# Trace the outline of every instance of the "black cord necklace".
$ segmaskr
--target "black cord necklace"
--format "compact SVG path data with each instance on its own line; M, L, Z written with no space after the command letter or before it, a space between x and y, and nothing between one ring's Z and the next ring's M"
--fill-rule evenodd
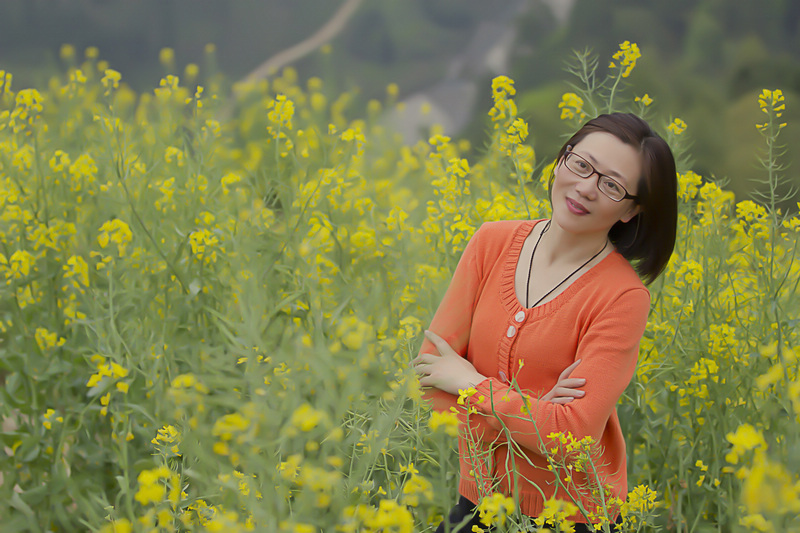
M608 242L606 238L603 248L581 265L534 303L532 307L535 307L559 287L603 252L607 246ZM543 235L549 229L551 220L550 222L549 219L546 225L540 234L533 249L530 262L526 290L526 303L525 307L528 308L528 299L532 267L534 256Z

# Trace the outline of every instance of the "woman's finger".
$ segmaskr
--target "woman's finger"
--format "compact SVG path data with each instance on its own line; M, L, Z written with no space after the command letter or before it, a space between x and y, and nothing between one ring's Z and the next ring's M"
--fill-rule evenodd
M554 398L550 401L551 403L560 404L565 404L569 403L573 401L573 398L566 398L563 397L559 398Z
M561 387L565 388L574 389L579 388L585 385L586 381L584 378L569 378L567 379L562 379L557 383L557 387Z
M570 365L563 371L559 377L559 381L560 381L569 377L574 369L580 364L581 360L582 359L578 359Z
M421 375L418 380L421 386L426 387L435 387L436 383L434 379L431 375Z
M553 390L552 398L563 398L567 397L574 398L580 398L585 395L585 391L557 386Z
M446 341L439 336L435 333L429 330L425 330L425 335L434 345L437 349L441 355L450 354L455 354L455 352Z
M422 364L429 364L433 362L432 357L438 357L432 354L424 353L421 354L411 361L411 366L416 366Z

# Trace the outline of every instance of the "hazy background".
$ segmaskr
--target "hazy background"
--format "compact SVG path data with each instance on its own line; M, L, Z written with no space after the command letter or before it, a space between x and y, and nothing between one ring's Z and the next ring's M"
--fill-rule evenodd
M796 147L800 139L800 0L364 0L331 44L330 53L314 52L293 63L302 78L322 76L331 95L358 86L362 98L384 98L386 84L395 81L412 111L425 101L433 110L427 118L443 121L451 133L469 137L479 148L484 137L484 114L490 107L490 78L501 73L516 79L520 108L529 123L534 146L543 158L553 155L564 134L557 105L571 78L563 70L574 51L590 47L600 56L602 67L623 40L638 42L643 55L630 78L633 94L650 94L661 127L671 117L681 117L688 124L694 168L705 176L728 179L740 198L759 174L756 160L757 148L763 145L754 124L761 119L756 97L762 88L782 89L786 96L788 126L781 135L789 148L787 175L798 184ZM101 58L123 74L123 80L139 91L151 90L165 73L157 58L162 47L174 48L178 75L187 63L201 64L200 84L209 67L203 51L207 42L216 44L215 66L224 76L228 87L270 57L314 34L339 8L345 0L1 0L0 5L0 68L14 73L14 87L45 86L50 75L65 70L58 53L63 42L73 44L80 56L88 45L99 47ZM397 125L413 135L415 125Z

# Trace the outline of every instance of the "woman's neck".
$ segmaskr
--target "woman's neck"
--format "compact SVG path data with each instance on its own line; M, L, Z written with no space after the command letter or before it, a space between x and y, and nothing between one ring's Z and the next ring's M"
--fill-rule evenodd
M605 247L607 251L611 251L606 233L591 233L577 234L566 231L552 220L543 224L550 224L542 236L539 248L537 252L537 261L541 260L545 264L550 266L567 265L584 262L588 258L596 254ZM604 258L605 254L600 254L599 259Z

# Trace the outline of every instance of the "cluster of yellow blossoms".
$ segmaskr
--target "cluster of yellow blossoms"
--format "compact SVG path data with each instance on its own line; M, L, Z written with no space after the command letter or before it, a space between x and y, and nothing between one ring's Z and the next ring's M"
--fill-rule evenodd
M484 221L545 217L551 161L539 161L529 142L534 127L518 114L513 80L502 75L492 82L491 136L481 156L437 126L413 143L405 145L380 117L384 109L398 110L396 85L360 110L356 92L334 95L318 77L301 84L294 70L236 87L233 118L220 97L223 81L196 66L164 77L155 89L138 95L91 49L80 66L74 49L63 49L67 71L43 89L12 90L10 74L0 72L0 252L3 403L0 408L7 446L0 487L0 514L14 527L31 519L19 510L48 498L34 518L40 529L76 529L78 515L102 531L413 531L434 526L452 502L459 416L426 411L407 364L469 238ZM734 197L715 182L681 168L679 240L662 280L652 285L653 307L634 382L619 412L631 450L632 482L652 479L653 488L638 486L624 502L606 499L607 508L578 510L600 525L617 508L633 529L653 522L657 490L667 510L660 520L719 522L720 527L776 528L797 516L797 478L783 461L796 441L786 429L800 413L796 327L786 311L795 297L798 219ZM554 466L564 484L594 460L588 439L554 435L553 454L571 457ZM478 504L484 525L510 529L525 521L512 498L491 491ZM589 93L575 89L558 106L565 120L580 120L600 109ZM576 511L566 501L550 500L535 526L568 529ZM640 54L635 43L623 43L614 58L614 79L628 77ZM759 103L773 125L764 134L780 130L783 94L765 91ZM684 143L686 124L678 118L663 128L671 142ZM164 51L161 62L174 73L175 52ZM467 406L475 389L463 391L459 402ZM647 94L636 103L650 106Z

